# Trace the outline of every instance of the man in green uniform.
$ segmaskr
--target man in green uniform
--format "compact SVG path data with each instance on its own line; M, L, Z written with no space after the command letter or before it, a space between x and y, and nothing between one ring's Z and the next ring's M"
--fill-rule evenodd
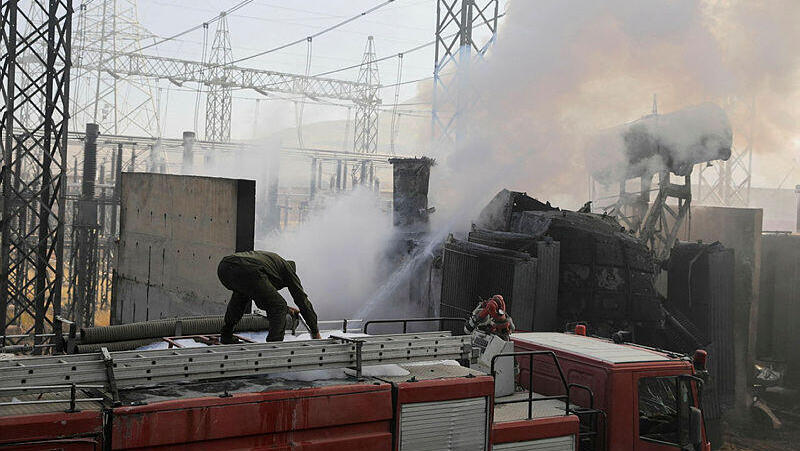
M286 316L289 309L285 300L277 291L287 287L299 311L309 328L312 337L316 339L320 338L316 314L306 294L296 273L295 263L284 259L275 253L263 251L249 251L236 253L223 258L218 267L218 277L222 284L233 292L227 308L221 333L221 343L228 344L236 342L232 331L242 317L250 301L253 300L259 308L266 311L269 324L269 331L266 341L282 341L285 333Z

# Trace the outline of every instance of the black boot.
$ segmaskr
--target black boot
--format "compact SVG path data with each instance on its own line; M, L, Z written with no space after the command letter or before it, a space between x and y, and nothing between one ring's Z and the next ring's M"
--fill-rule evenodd
M239 339L233 336L233 327L228 327L226 324L222 329L220 335L220 344L238 344L242 342Z

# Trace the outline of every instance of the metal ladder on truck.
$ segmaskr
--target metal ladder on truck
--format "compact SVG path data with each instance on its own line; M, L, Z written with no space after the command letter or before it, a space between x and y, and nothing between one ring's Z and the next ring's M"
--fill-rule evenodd
M465 361L472 360L472 350L469 336L454 336L449 332L423 332L413 333L356 337L334 337L319 340L272 343L255 343L198 347L110 352L105 348L95 353L22 358L0 361L0 392L4 395L72 391L71 400L55 400L75 402L76 390L93 389L92 401L99 395L113 404L120 403L119 390L138 386L191 380L195 381L331 368L352 368L357 378L361 378L361 366L450 359Z
M509 353L500 353L493 356L491 362L491 375L495 378L495 363L499 357L528 357L528 397L524 399L519 399L495 401L495 405L528 402L528 419L533 419L533 404L538 401L559 400L565 403L564 415L577 415L580 422L580 427L578 437L580 451L606 451L605 435L606 416L604 411L594 408L594 394L590 388L580 384L568 383L556 354L552 351L522 351ZM533 397L533 366L534 356L550 357L553 361L563 387L563 394L559 395ZM589 396L589 407L572 407L570 401L570 395L573 388L587 392Z
M588 391L590 398L590 404L589 408L581 407L570 408L571 413L575 414L580 419L579 442L579 449L582 451L605 451L605 432L606 416L604 411L594 408L594 396L591 390L587 387L577 384L569 384L568 388L579 388Z

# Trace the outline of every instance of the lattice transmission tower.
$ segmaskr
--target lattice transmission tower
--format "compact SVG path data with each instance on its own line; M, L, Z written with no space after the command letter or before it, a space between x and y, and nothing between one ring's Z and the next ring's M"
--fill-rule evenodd
M437 0L437 17L435 35L435 55L432 124L433 141L438 144L453 144L464 137L466 123L461 118L477 99L477 95L469 80L470 66L474 60L481 60L495 40L498 23L499 0Z
M205 140L215 142L229 142L231 131L231 118L232 88L228 82L229 76L229 67L232 60L232 49L226 13L222 12L220 16L212 45L209 61L210 66L207 76L209 81L206 101L205 130Z
M0 3L0 95L0 147L2 151L2 216L0 220L0 324L4 335L0 346L26 341L27 337L8 337L15 335L33 334L32 345L43 345L45 331L58 335L62 332L60 322L53 319L61 313L61 292L63 273L63 258L66 161L71 60L70 45L73 12L71 0L32 0L24 6L17 0L7 0Z
M136 0L98 0L82 3L76 14L76 31L73 37L74 69L72 81L73 101L71 106L72 124L75 131L82 131L86 123L95 123L99 125L101 134L144 136L160 136L161 132L153 80L144 76L131 74L124 63L131 57L142 56L141 49L153 35L143 28L138 21ZM127 58L119 57L128 54Z
M359 71L358 82L366 86L362 91L360 98L355 101L354 149L355 153L377 153L377 142L379 113L378 109L381 102L378 96L380 81L373 36L369 36L367 42Z
M702 164L697 167L698 179L696 197L699 204L711 205L745 207L749 206L750 195L753 146L755 135L755 99L748 102L734 99L730 99L726 102L725 109L729 116L737 116L743 118L744 125L741 129L735 130L731 157L726 161L717 161L710 165Z

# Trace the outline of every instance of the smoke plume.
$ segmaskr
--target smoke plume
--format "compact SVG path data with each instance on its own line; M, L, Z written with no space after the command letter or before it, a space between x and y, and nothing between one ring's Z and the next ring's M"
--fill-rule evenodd
M755 135L754 148L757 153L784 152L798 135L797 78L800 2L785 0L770 2L731 0L643 1L546 0L533 2L510 1L507 15L500 25L496 43L481 63L472 63L462 95L475 97L478 105L467 112L466 138L454 149L435 147L432 154L440 162L431 184L441 218L459 215L468 218L501 187L516 189L573 209L588 199L588 173L585 161L586 136L631 121L651 112L653 95L657 95L659 111L668 112L709 101L724 107L732 122L735 146L747 146L746 136Z
M391 215L381 209L375 193L367 189L359 187L338 197L329 198L322 208L313 211L307 221L299 225L296 229L268 236L256 243L256 248L272 250L287 258L295 261L298 274L320 319L331 320L349 318L361 307L379 284L378 278L384 274L386 251L393 233ZM286 299L291 299L287 292L283 294Z
M588 199L587 137L650 114L655 93L660 113L712 101L726 110L732 124L735 147L748 146L745 136L755 137L753 147L759 155L781 153L798 137L798 55L800 3L794 0L757 1L743 0L605 0L512 0L500 25L496 43L482 61L471 64L469 73L444 75L463 78L461 95L474 101L462 119L463 136L456 147L433 145L422 121L419 146L438 162L431 176L431 204L438 208L432 219L431 245L419 250L415 261L426 261L433 246L451 231L464 231L489 199L504 186L567 208L577 208ZM386 309L394 291L414 274L413 263L404 264L389 279L381 265L392 236L389 216L377 206L371 193L357 191L329 203L326 208L293 232L261 240L259 247L276 250L297 261L298 271L321 317L328 319ZM760 168L768 181L772 168ZM431 92L419 93L423 101Z

